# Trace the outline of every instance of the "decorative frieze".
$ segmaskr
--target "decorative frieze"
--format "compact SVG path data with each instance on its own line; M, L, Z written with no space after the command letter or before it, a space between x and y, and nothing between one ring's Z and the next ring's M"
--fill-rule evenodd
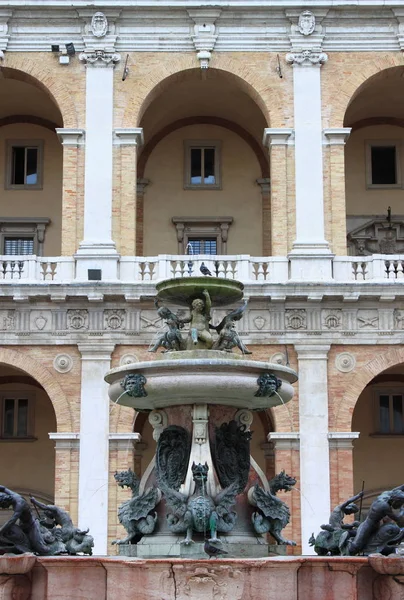
M95 67L113 67L121 58L120 54L116 53L113 49L109 48L103 49L89 49L84 52L80 53L79 57L80 61L84 62L87 66L91 65Z
M352 371L356 365L356 359L350 352L344 352L337 355L335 361L335 365L338 370L345 373Z

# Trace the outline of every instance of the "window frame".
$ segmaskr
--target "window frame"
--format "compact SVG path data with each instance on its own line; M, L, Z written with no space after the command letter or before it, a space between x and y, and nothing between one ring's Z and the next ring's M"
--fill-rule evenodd
M398 189L402 188L401 150L401 140L395 139L385 140L378 139L376 140L365 140L365 161L366 183L366 189ZM396 184L372 184L372 162L371 158L372 154L372 147L377 147L375 146L395 147L396 155Z
M373 390L373 400L374 408L373 412L374 416L374 436L383 437L404 437L404 387L390 386L383 387ZM395 433L392 426L394 424L393 420L392 401L392 397L395 395L402 397L402 409L403 431ZM380 419L380 397L384 395L389 397L389 412L390 428L389 432L381 432Z
M32 391L27 392L23 390L12 390L8 391L2 391L0 394L0 441L13 441L17 442L36 439L34 434L35 418L35 395ZM10 399L14 400L14 403L19 400L24 399L28 399L27 435L21 436L14 434L12 436L4 434L4 415L5 401ZM14 432L17 434L16 427L18 411L15 411L14 418Z
M6 153L5 186L5 190L43 190L43 167L44 145L44 141L36 139L15 139L13 140L6 140ZM36 184L12 184L13 147L37 148L38 152L38 178Z
M222 142L219 140L184 140L184 190L222 190L221 164ZM202 149L213 148L215 151L215 159L214 163L216 183L214 184L204 184L206 183L195 184L191 183L191 149Z
M189 238L201 237L202 238L216 238L217 255L227 255L227 245L229 229L234 220L231 216L219 217L200 217L196 216L186 217L174 216L172 222L176 229L178 248L178 255L187 255L187 246Z
M5 256L5 238L12 237L34 239L34 250L33 255L39 256L43 256L43 249L45 238L46 227L50 224L50 218L34 217L4 217L0 219L0 256ZM19 256L17 255L7 255L10 256ZM25 257L30 255L21 255Z

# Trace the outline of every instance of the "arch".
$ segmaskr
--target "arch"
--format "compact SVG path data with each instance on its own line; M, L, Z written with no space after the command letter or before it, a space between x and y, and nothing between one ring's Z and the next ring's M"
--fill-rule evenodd
M62 388L48 369L44 367L36 360L27 354L22 352L5 348L0 348L0 362L17 368L34 378L44 389L52 403L55 412L58 432L64 431L69 432L73 431L73 421L69 402Z
M241 126L229 120L218 117L198 116L200 117L189 117L178 120L166 126L151 138L144 148L140 156L137 169L139 178L143 178L147 162L153 150L162 139L171 133L181 128L192 125L198 125L202 124L219 126L231 130L242 138L250 147L256 156L261 169L261 178L270 178L268 161L264 151L252 135Z
M223 76L236 83L258 106L267 122L267 126L278 127L285 127L287 118L284 107L287 103L286 94L290 94L292 89L280 84L281 80L274 75L272 80L270 73L258 68L254 70L250 65L243 64L243 61L236 58L229 58L225 53L213 55L209 71L219 72ZM139 126L143 115L148 107L155 98L163 92L166 87L176 80L181 81L191 69L200 71L200 67L196 65L195 55L187 53L174 58L171 54L169 61L160 63L148 77L144 77L137 83L134 96L124 112L122 127L128 127Z
M403 66L402 57L399 53L387 53L376 58L361 57L360 63L355 63L352 74L346 78L344 71L346 67L345 63L340 65L341 71L338 77L338 72L328 70L329 77L332 77L334 84L330 84L330 82L325 76L322 82L325 90L328 89L328 98L324 97L324 105L330 106L329 127L342 127L344 122L345 115L348 107L355 98L369 82L372 77L376 76L384 70ZM338 86L338 93L335 87Z
M395 126L403 128L404 126L404 118L388 117L369 117L371 118L362 119L356 122L352 126L352 132L356 131L363 128L372 126L385 125Z
M41 62L27 58L26 54L22 55L15 53L7 53L2 68L3 75L26 82L40 88L51 98L58 108L62 116L64 128L76 128L78 125L78 120L77 113L72 92L64 83L61 77L56 78L53 73L53 69L48 68Z
M346 431L351 429L352 418L354 409L360 395L366 386L378 375L389 368L395 366L404 362L404 348L398 347L381 354L363 366L360 370L355 372L337 408L335 416L335 428L330 428L331 430L340 431Z
M22 123L25 124L31 124L43 127L55 133L55 129L60 126L58 124L52 121L39 117L28 115L12 115L4 118L0 118L0 128L9 125Z

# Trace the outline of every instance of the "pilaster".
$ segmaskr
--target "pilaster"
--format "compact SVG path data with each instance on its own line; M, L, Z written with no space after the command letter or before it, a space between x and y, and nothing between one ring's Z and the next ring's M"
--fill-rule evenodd
M325 237L324 217L323 179L321 88L320 68L329 59L320 47L304 47L296 48L286 56L286 61L293 66L294 108L295 143L296 224L296 238L289 256L291 265L291 279L304 280L316 281L330 278L332 255Z
M75 253L77 246L78 233L77 229L78 225L78 204L83 198L83 173L84 153L85 133L83 129L61 128L57 128L56 133L63 147L63 179L62 202L62 231L61 250L62 256L71 256Z
M330 511L330 472L328 430L328 396L327 373L327 359L330 345L296 345L298 360L299 384L299 410L301 510L302 554L313 554L314 550L308 543L311 534L319 530L322 523L328 522Z
M79 452L80 434L75 432L49 432L49 438L55 442L55 504L68 511L74 524L78 522L78 490Z
M109 453L109 416L110 404L107 390L108 386L104 380L104 375L111 367L111 355L115 346L111 344L80 344L78 348L81 354L82 365L81 380L80 439L79 480L79 528L89 527L95 541L94 554L107 555L108 513L108 475Z
M143 144L143 128L120 128L114 130L114 139L115 155L114 159L115 171L114 179L115 183L115 190L113 204L113 214L116 215L113 224L114 237L119 245L119 250L121 254L129 256L136 256L136 208L137 198L136 193L137 165L138 147Z
M333 253L337 255L346 255L347 250L346 231L346 210L345 187L345 145L351 132L351 128L331 128L323 130L324 140L324 161L325 205L325 219L328 216L329 221L327 229L328 231Z
M142 257L144 248L144 198L146 191L147 186L150 184L150 180L145 178L138 178L136 186L136 250L135 254Z
M264 128L263 144L269 149L271 175L270 184L270 216L263 210L263 225L264 229L263 236L265 242L267 229L270 227L270 232L271 247L267 253L276 256L286 256L288 249L287 245L288 233L288 201L287 203L288 173L287 165L288 159L287 146L294 144L293 129L287 128Z
M85 171L84 228L84 238L76 255L77 261L76 279L81 280L88 280L88 269L100 269L102 280L113 280L117 278L117 266L119 256L112 238L112 201L113 167L112 139L113 129L113 67L121 58L112 48L88 47L79 57L86 65L86 138Z
M354 491L353 470L353 443L359 436L360 432L333 432L328 433L330 460L330 481L331 503L332 507L336 506L354 495Z

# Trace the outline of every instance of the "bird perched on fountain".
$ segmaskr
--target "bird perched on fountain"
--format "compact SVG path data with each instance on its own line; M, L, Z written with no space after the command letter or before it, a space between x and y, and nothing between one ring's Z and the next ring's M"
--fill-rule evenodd
M202 261L200 268L201 273L204 275L208 276L212 276L212 274L206 265Z
M215 546L210 543L208 539L206 539L204 545L204 549L205 553L209 555L209 558L213 556L217 556L221 554L228 554L228 552Z

